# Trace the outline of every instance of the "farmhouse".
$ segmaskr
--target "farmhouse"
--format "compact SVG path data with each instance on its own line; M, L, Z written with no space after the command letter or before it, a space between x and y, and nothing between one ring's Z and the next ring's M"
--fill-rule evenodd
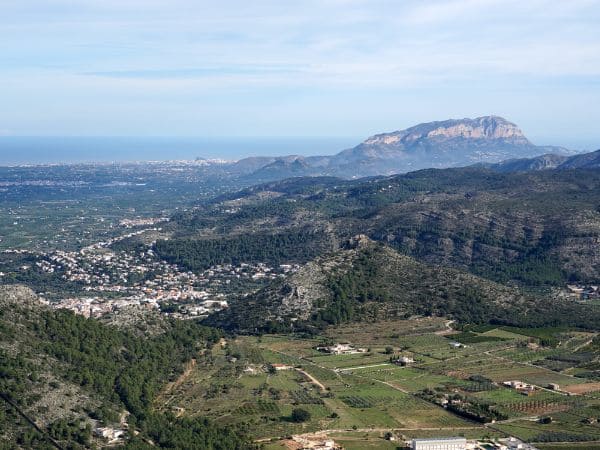
M535 386L516 380L512 380L514 381L507 381L503 382L503 385L523 392L531 392L535 391Z
M535 446L525 443L518 439L513 437L506 439L501 439L500 442L504 444L498 444L500 449L515 450L537 450Z
M413 439L411 443L411 450L466 450L467 443L466 438L451 437L453 438L443 438L421 439Z
M242 371L246 374L251 375L255 375L259 374L259 370L256 367L252 366L248 366Z
M292 441L300 445L300 447L294 447L302 450L343 450L343 447L337 444L334 440L330 439L325 436L313 435L315 436L293 436Z
M363 353L367 352L367 349L360 348L356 348L348 343L339 343L329 346L321 347L317 347L317 350L332 354L338 355L345 354L350 354Z
M106 427L101 427L94 430L94 434L99 437L106 439L110 443L114 443L118 441L125 436L125 431L117 429Z
M414 359L409 357L403 356L394 361L394 364L402 366L405 366L414 363Z

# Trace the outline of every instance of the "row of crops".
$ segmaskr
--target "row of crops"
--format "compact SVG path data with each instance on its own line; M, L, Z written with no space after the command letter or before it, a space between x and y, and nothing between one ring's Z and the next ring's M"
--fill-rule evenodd
M323 405L324 403L322 399L313 395L308 392L304 390L297 390L289 392L294 403L299 404L308 404Z

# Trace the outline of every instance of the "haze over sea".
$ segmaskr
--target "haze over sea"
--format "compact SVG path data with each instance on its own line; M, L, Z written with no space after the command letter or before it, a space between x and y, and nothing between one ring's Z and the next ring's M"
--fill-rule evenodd
M169 160L192 160L199 157L203 158L238 159L249 156L268 156L298 154L307 155L332 154L355 145L361 139L356 137L216 137L206 138L184 137L23 137L5 136L0 138L0 165L48 164L94 162L160 161Z

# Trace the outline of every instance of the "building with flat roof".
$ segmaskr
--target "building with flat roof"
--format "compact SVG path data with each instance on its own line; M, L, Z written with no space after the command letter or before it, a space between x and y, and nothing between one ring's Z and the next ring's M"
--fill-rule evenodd
M442 438L420 439L412 439L411 446L412 450L466 450L467 441L466 438L454 437L449 438Z

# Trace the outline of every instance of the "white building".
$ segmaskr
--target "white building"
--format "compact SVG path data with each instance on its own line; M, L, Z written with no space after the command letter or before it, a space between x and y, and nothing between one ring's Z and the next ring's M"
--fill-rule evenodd
M409 357L403 356L397 360L393 362L397 365L404 366L414 363L414 359Z
M466 450L467 442L466 438L456 438L444 438L422 439L413 439L411 445L411 450Z
M363 353L367 352L367 349L360 348L356 348L350 344L344 343L339 343L330 346L322 347L317 347L317 350L326 352L332 354L338 355L347 354Z
M108 427L101 427L94 430L95 434L99 437L106 439L110 443L114 443L125 437L125 430L116 429Z

